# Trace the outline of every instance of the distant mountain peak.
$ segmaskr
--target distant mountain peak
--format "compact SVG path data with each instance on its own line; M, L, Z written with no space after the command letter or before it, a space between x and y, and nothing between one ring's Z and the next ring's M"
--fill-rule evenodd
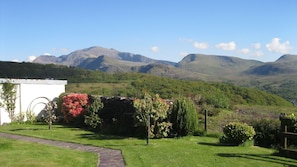
M152 63L158 63L163 64L170 65L174 66L176 63L168 61L157 60L149 58L139 54L135 54L126 52L120 52L113 48L109 49L98 46L93 46L91 47L74 51L67 55L63 55L58 57L52 56L40 56L36 58L33 62L43 64L59 64L72 66L96 70L102 70L110 71L110 69L116 69L117 72L122 69L127 70L134 66L139 66L146 65ZM126 70L122 72L127 72Z
M297 55L290 54L286 54L280 57L280 58L275 61L278 62L293 62L291 61L296 62L297 62Z

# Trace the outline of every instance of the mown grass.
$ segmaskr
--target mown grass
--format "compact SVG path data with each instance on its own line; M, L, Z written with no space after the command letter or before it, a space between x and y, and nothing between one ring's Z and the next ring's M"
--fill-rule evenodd
M0 138L0 166L11 167L41 167L39 166L48 167L58 166L69 167L74 167L91 166L95 167L97 164L98 155L94 153L85 152L66 149L45 145L14 140L4 138Z
M264 166L279 167L284 166L297 167L297 160L280 157L274 154L275 150L257 147L242 147L222 146L218 144L218 138L202 137L197 137L191 136L182 138L150 139L150 143L147 147L145 140L134 138L127 138L115 136L108 136L87 131L76 128L71 128L60 125L54 125L52 130L48 130L47 125L29 125L23 124L21 125L0 126L0 131L5 132L33 136L43 138L75 142L85 144L89 144L97 146L121 149L127 166L129 167L148 166L160 167L169 166L177 167L184 166L199 166L203 167L224 166L233 167L243 166L252 167L257 166L261 167ZM28 147L29 151L32 147ZM68 159L64 158L66 162Z

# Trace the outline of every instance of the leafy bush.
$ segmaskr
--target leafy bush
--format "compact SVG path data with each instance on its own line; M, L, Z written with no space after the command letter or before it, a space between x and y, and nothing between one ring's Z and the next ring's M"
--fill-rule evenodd
M87 107L88 103L88 95L86 94L78 94L72 93L65 96L63 96L62 113L64 114L64 118L67 123L69 123L75 121L76 118L81 118L83 113L85 112L85 108Z
M32 123L36 121L37 120L35 115L34 112L30 111L32 110L27 110L26 113L26 118L27 118L26 122Z
M56 115L58 119L57 122L63 122L64 120L64 112L62 112L63 108L63 97L68 95L70 93L64 93L66 92L62 93L61 93L57 99L57 110L55 111L55 115Z
M169 105L164 100L160 98L158 94L156 94L153 98L153 107L151 115L151 123L153 130L153 135L155 138L159 138L168 137L169 133L171 129L171 125L173 125L167 120L169 113Z
M159 121L161 122L156 122L155 125L152 125L153 130L154 128L153 132L154 132L153 136L156 138L161 138L168 137L171 129L172 124L169 122L163 121L165 122Z
M233 122L228 124L223 128L224 137L223 135L220 139L220 142L225 144L240 145L245 143L246 142L252 141L255 134L255 131L253 127L246 124L246 123Z
M254 137L255 145L261 146L264 147L271 147L275 148L279 146L280 142L280 121L278 120L266 119L262 119L260 120L259 120L252 122L252 124L255 130L256 134Z
M135 108L135 112L134 116L136 124L136 125L149 127L149 131L150 137L159 138L167 137L169 134L171 127L171 123L166 119L168 118L169 106L164 100L159 97L159 95L152 96L147 93L145 93L143 99L135 99L133 104Z
M25 118L25 114L23 112L19 112L18 114L13 117L15 117L13 122L23 123Z
M288 127L288 131L293 132L295 132L296 131L297 121L296 117L294 113L288 114L283 113L280 117L280 118L284 123L285 121L285 123Z
M104 106L100 99L96 98L92 101L92 103L87 106L84 117L85 117L84 123L88 126L89 126L94 129L95 129L101 126L102 122L101 118L99 116L100 109L101 111L103 107Z
M198 127L198 114L194 102L187 98L185 98L181 97L174 101L171 116L171 121L173 124L173 131L179 136L183 136L190 135L194 133Z

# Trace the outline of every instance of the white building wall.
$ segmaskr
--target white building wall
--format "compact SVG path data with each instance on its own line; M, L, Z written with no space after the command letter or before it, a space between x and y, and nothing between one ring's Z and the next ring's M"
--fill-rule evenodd
M9 80L10 83L13 83L17 85L17 95L16 104L15 115L17 115L21 112L25 115L27 110L30 110L37 116L45 106L45 103L48 103L48 100L44 99L46 98L50 100L54 100L52 99L57 98L60 94L65 92L65 86L67 83L67 81L61 80L52 80L22 79L12 79L14 80ZM4 108L0 108L0 126L4 123L9 123L10 121L8 114L5 110ZM5 83L4 79L0 79L0 90L2 90L1 81ZM39 98L41 97L46 97L44 98Z

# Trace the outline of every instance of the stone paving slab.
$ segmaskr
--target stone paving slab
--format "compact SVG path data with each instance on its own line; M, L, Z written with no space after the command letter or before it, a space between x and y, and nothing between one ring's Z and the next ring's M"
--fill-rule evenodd
M12 139L21 140L29 142L33 142L43 144L55 146L63 148L73 149L75 150L86 151L96 153L98 153L98 160L99 164L96 166L101 167L125 167L125 163L122 154L121 150L112 149L99 147L89 145L85 145L76 143L67 142L51 140L37 138L20 135L11 134L5 133L0 132L0 137L10 138Z

